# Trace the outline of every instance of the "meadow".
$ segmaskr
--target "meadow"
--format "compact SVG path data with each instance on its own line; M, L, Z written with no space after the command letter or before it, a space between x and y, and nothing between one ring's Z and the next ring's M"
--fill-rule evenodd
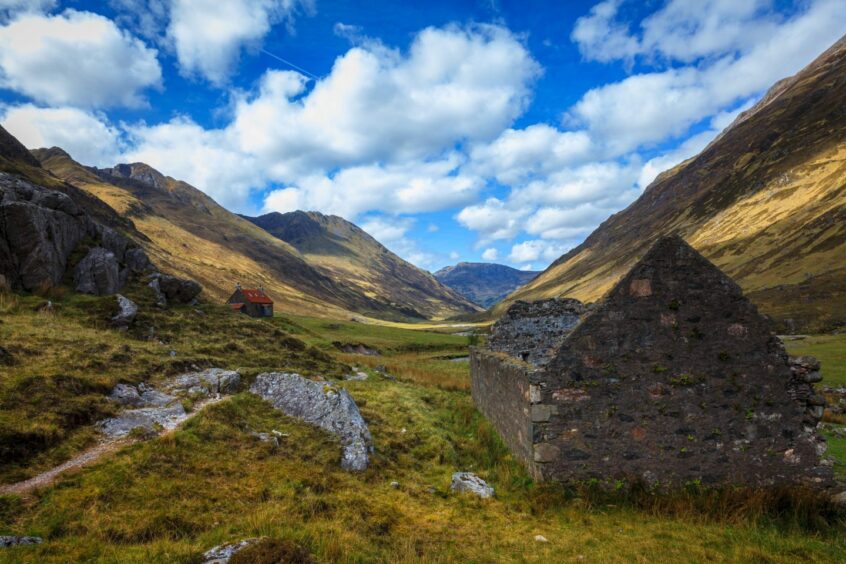
M284 416L245 391L197 413L184 427L155 439L134 444L46 488L25 496L0 495L0 534L42 535L43 545L2 550L0 562L199 562L202 552L218 544L250 537L269 537L282 545L268 544L268 554L293 547L317 562L681 561L834 562L846 555L846 523L825 504L808 492L702 491L695 488L672 494L598 491L590 483L575 488L533 482L475 408L469 395L468 363L460 361L474 337L449 333L463 328L431 326L421 329L282 315L269 320L253 320L210 304L157 311L142 288L129 292L143 310L133 329L123 334L107 327L113 299L53 294L53 311L39 311L45 297L2 295L0 333L5 361L0 367L1 449L0 482L9 484L54 465L97 441L93 422L115 411L104 397L116 382L154 382L194 367L218 366L241 370L245 389L260 371L285 370L337 380L356 400L372 432L376 448L369 469L356 475L339 469L340 446L326 434ZM497 489L490 501L449 492L450 477L456 471L474 471ZM825 337L800 342L817 347L827 379L846 378L827 344ZM379 357L342 353L337 344L360 344L379 351ZM258 440L253 434L275 430L284 434L278 446ZM367 381L342 381L356 367L370 373ZM839 438L830 448L839 456L846 454L846 442Z

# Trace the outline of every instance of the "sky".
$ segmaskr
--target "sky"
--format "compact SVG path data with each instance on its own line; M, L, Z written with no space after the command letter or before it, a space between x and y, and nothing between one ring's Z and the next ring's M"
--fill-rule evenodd
M301 209L339 215L360 225L393 251L422 268L432 270L461 261L487 261L538 271L578 244L606 218L634 201L660 172L696 154L774 83L807 65L846 32L846 0L624 0L584 1L429 0L425 2L323 0L0 0L0 123L30 148L60 146L83 164L102 167L140 161L200 189L232 211L252 215Z

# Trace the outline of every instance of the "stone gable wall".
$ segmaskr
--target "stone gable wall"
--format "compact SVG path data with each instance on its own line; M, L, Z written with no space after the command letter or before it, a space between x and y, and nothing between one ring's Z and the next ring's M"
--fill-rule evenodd
M577 481L589 479L639 481L673 488L693 482L708 486L725 485L828 484L832 476L831 467L822 457L827 445L816 431L823 400L812 387L820 379L819 364L812 358L789 359L780 340L772 332L770 322L745 298L737 285L680 239L662 239L609 294L605 301L593 310L554 349L554 356L545 365L533 368L501 354L474 352L471 370L474 400L533 475L544 480ZM532 437L528 447L523 435Z

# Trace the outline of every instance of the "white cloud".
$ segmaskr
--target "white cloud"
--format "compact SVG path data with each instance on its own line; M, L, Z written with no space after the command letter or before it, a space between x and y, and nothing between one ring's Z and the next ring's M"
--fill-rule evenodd
M733 15L741 27L747 25L747 19L757 13L757 4L748 10L735 8L740 3L708 0L718 12L712 22L697 3L674 1L667 6L673 13L661 12L643 24L646 28L643 37L648 39L649 22L659 21L661 26L672 26L671 22L684 21L683 13L700 25L673 27L675 37L645 48L647 53L656 51L668 57L687 60L696 55L709 55L703 63L631 76L622 81L589 90L566 114L565 123L586 128L593 138L604 146L609 157L685 134L692 125L747 97L758 94L781 78L795 73L840 37L846 20L846 4L840 0L817 0L792 18L777 23L768 17L760 21L761 33L754 25L746 36L723 21ZM600 60L629 57L622 51L595 53L588 48L588 53ZM721 42L718 31L723 24L728 28L727 39ZM609 24L609 33L615 37L623 28ZM605 2L603 8L615 8L616 2Z
M331 72L307 91L305 77L290 71L269 71L263 78L256 96L243 98L236 104L233 128L239 135L242 146L274 166L274 176L291 178L311 171L374 162L423 159L450 149L463 140L488 140L496 136L524 110L530 97L529 85L539 72L539 67L522 44L503 27L478 26L471 28L424 29L415 37L407 56L377 44L355 47L336 60Z
M228 130L207 130L186 118L177 118L169 122L153 126L141 124L125 127L133 146L121 156L122 160L130 162L139 161L144 162L165 174L187 182L201 189L224 206L241 211L252 211L247 202L251 190L265 184L266 179L261 168L252 156L233 149L233 142Z
M57 4L57 0L0 0L0 22L4 22L13 19L23 13L35 13L37 14L44 13L55 8Z
M507 129L492 143L475 145L470 152L472 164L471 169L486 176L494 177L502 183L511 184L519 182L530 176L552 172L573 164L586 161L592 156L593 147L590 137L583 131L561 131L545 124L535 124L521 130Z
M58 146L65 150L76 160L84 164L100 166L111 166L118 157L122 145L119 131L108 124L102 116L74 108L40 108L29 104L19 106L2 108L1 124L29 149Z
M418 267L427 268L435 262L438 257L432 253L419 248L416 241L409 237L407 233L415 224L415 218L378 215L365 218L360 226L378 241L395 253Z
M640 22L638 35L631 33L631 25L616 19L623 0L606 0L594 6L589 15L578 18L570 38L578 44L583 57L604 62L620 59L631 63L637 55L649 60L658 58L686 62L700 58L748 48L778 32L777 27L782 18L773 9L773 0L670 0L661 8Z
M488 261L495 261L499 259L499 254L498 249L494 248L495 247L491 247L484 250L481 256L483 260Z
M60 15L48 16L32 13L22 15L0 28L0 86L19 92L37 101L57 106L69 105L87 108L115 106L139 106L144 104L143 90L149 87L159 87L161 83L161 68L157 59L157 51L148 47L140 40L117 28L111 20L93 13L68 10Z
M505 202L497 198L488 198L485 202L465 207L457 214L456 218L460 224L471 230L479 232L481 237L478 244L484 244L494 240L513 239L523 228L522 220L530 213L530 209L511 207Z
M540 240L529 240L513 245L508 260L513 263L529 263L540 259L548 263L555 260L567 251L570 247L553 242ZM525 265L529 267L532 265Z
M317 174L302 177L292 186L270 192L264 201L266 211L282 211L279 206L288 207L295 204L301 209L315 209L352 219L361 214L371 211L380 211L398 214L429 212L464 204L473 200L481 186L480 179L460 174L457 170L460 160L455 155L436 161L428 162L414 161L393 165L367 165L344 168L332 176Z
M218 85L224 85L234 69L243 48L255 48L274 25L292 17L299 8L312 9L314 3L295 0L227 0L223 2L216 0L172 0L167 36L173 43L181 70L187 76L199 75Z
M460 257L460 253L459 253L456 251L451 251L449 254L449 256L450 260L455 261L457 261Z

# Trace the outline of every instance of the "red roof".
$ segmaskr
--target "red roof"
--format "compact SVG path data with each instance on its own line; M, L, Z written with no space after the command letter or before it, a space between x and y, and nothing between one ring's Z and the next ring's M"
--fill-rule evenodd
M247 302L255 304L273 304L273 301L266 295L264 291L257 289L242 289L241 291Z

